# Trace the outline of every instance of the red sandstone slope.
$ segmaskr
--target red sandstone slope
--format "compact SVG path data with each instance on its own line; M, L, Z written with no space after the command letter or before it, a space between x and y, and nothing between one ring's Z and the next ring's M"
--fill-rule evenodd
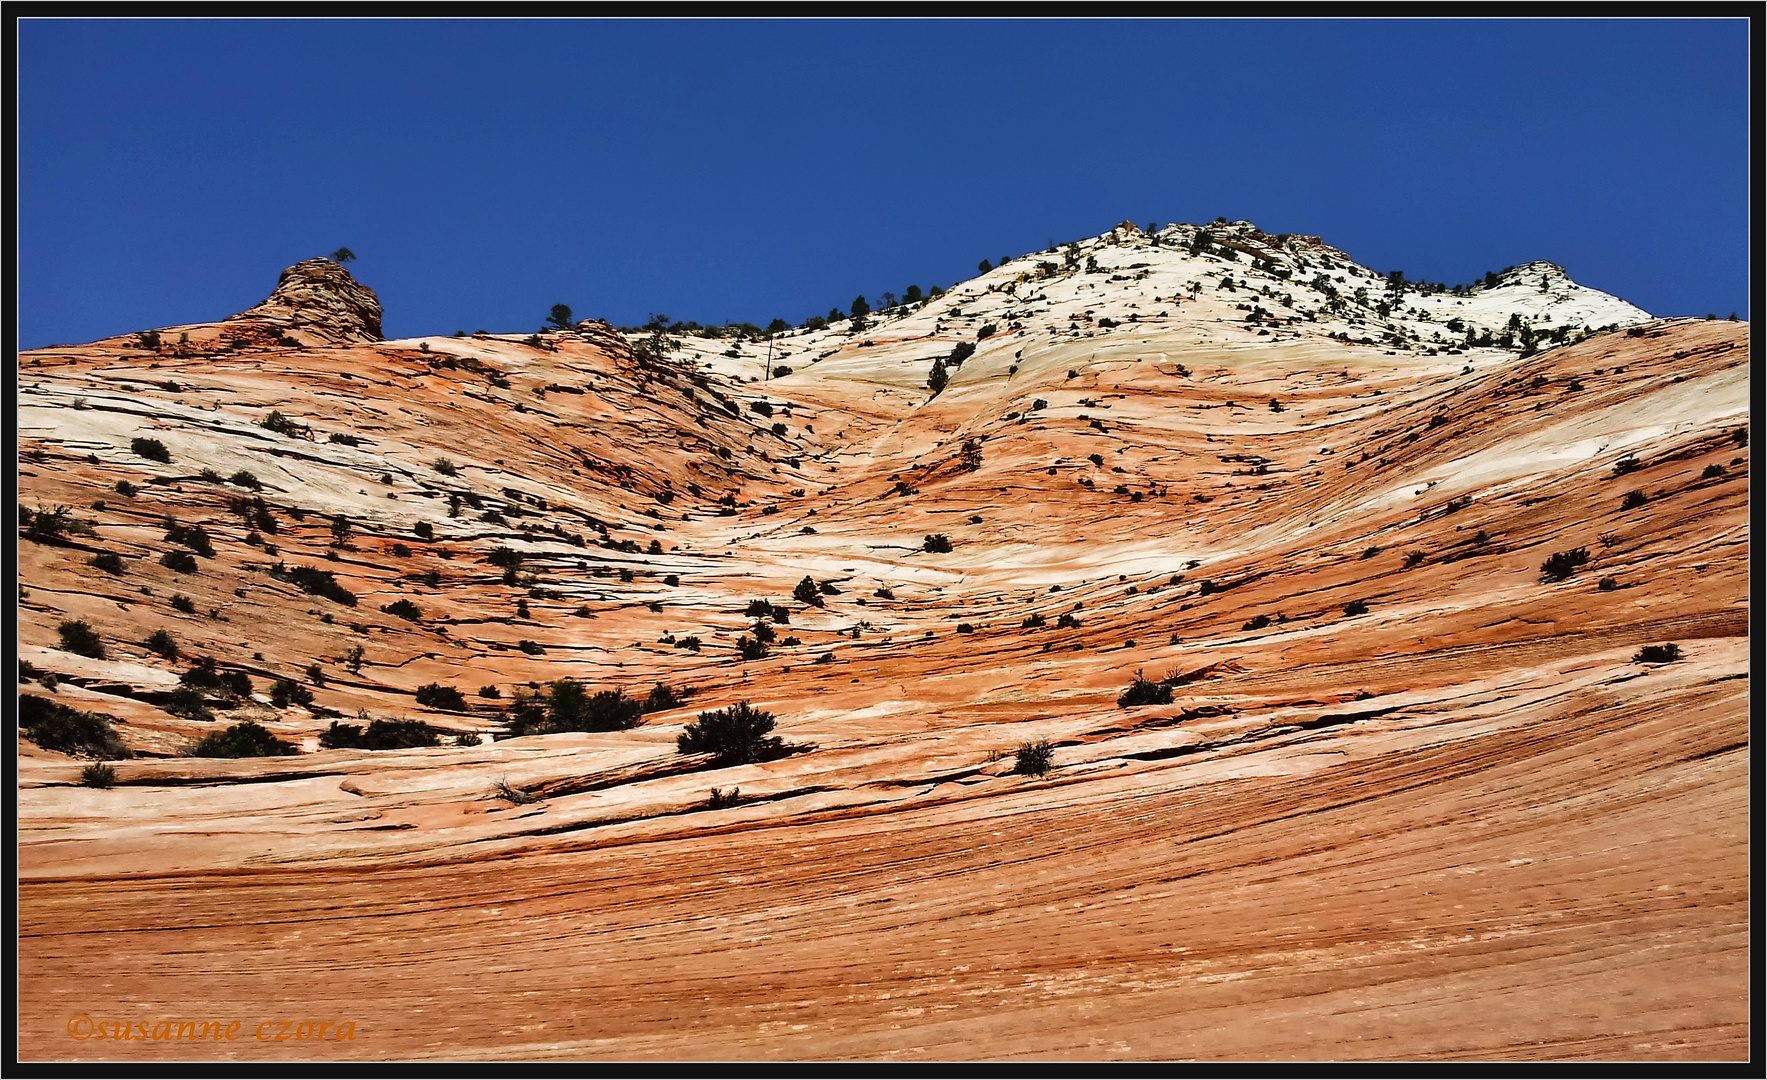
M69 999L95 1009L358 1011L355 1045L278 1047L283 1056L1063 1057L1735 1056L1743 1045L1747 328L1682 320L1604 334L1529 357L1400 355L1320 337L1197 346L1187 324L978 355L937 398L913 387L925 357L850 350L764 388L645 359L602 328L538 337L222 347L213 327L25 355L21 375L22 503L67 507L92 530L22 541L21 659L60 676L59 701L118 717L133 749L109 792L78 786L82 763L21 742L23 1044L32 1057L101 1056L62 1033ZM247 717L315 751L326 714L413 717L493 737L483 745L230 761L175 756L191 737ZM641 694L662 680L696 695L628 732L496 738L500 712L520 685L564 677ZM674 749L682 722L741 698L770 710L804 754L717 770ZM199 655L251 677L259 697L210 723L164 711L178 675ZM160 566L167 518L205 526L216 550L190 574ZM791 610L769 657L743 662L734 649L753 599ZM279 564L327 569L358 601L342 606L265 572ZM1173 704L1117 707L1135 672L1176 677ZM108 643L107 661L56 648L63 620L84 618ZM274 707L262 691L315 665L314 709ZM1013 776L1013 747L1044 738L1055 747L1047 778ZM462 689L471 712L419 709L413 691L435 681ZM1560 583L1539 580L1549 554L1581 548L1590 560ZM75 931L97 927L143 941L121 961ZM369 1004L335 986L346 970L389 980ZM227 507L255 493L277 525L273 535ZM835 586L818 608L790 598L804 575ZM1670 640L1684 660L1638 665L1638 648ZM157 628L178 640L176 663L140 645ZM170 463L133 456L134 437L160 438ZM86 565L101 550L128 560L115 577ZM487 561L499 546L523 555L514 575ZM735 807L708 809L712 786L742 791ZM500 782L539 798L524 805L492 797ZM421 609L415 622L379 610L403 598ZM225 966L178 959L197 942Z

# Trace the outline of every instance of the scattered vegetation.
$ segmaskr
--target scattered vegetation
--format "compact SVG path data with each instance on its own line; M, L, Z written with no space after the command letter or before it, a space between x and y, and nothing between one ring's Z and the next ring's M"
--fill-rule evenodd
M1662 645L1644 646L1633 658L1633 663L1667 663L1679 661L1682 657L1678 644L1670 643Z
M60 647L64 651L96 659L106 659L106 651L98 633L85 621L63 621L58 628Z
M238 758L293 755L298 752L294 746L277 738L264 727L254 722L246 721L206 735L189 749L188 756L212 758Z
M106 759L119 759L131 756L112 726L113 718L78 710L39 695L25 694L18 698L19 731L31 742L44 749L75 756L88 756Z
M1540 579L1541 583L1552 583L1566 580L1580 567L1589 561L1590 556L1587 548L1577 548L1569 551L1553 553L1542 565Z
M366 727L335 721L319 735L319 745L325 749L349 748L373 751L441 746L440 730L424 722L416 720L392 720L374 719Z
M737 765L761 761L784 754L785 746L781 738L769 734L775 728L775 717L771 713L753 709L746 700L728 708L700 713L697 721L688 723L677 739L678 751L684 754L710 753L716 755L715 766Z
M115 769L107 764L96 763L86 766L81 773L81 782L83 786L99 789L109 789L114 786L116 778Z
M382 606L381 611L411 622L418 622L421 618L421 609L414 603L408 599L400 599Z
M172 460L169 451L161 441L154 438L136 437L131 440L131 451L138 456L162 463L168 463Z
M420 706L449 711L467 711L467 703L459 690L451 686L445 686L438 683L431 683L419 687L415 693L416 703Z
M1048 773L1052 765L1053 747L1047 739L1034 742L1026 742L1017 747L1014 771L1017 774L1041 777Z
M1126 708L1148 705L1167 705L1172 703L1173 699L1172 687L1164 682L1157 682L1146 679L1142 672L1138 671L1130 686L1117 700L1117 707Z

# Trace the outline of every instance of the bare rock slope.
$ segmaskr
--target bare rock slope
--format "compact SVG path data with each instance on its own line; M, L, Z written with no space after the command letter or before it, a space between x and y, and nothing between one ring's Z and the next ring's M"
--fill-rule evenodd
M1318 240L1223 223L1111 234L1011 261L933 298L761 341L655 333L631 343L603 322L547 333L381 341L373 294L309 260L253 312L276 336L228 336L233 320L21 356L20 693L116 721L115 787L81 782L93 759L19 740L20 1045L27 1058L117 1058L119 1044L70 1038L71 1014L106 1020L314 1018L354 1022L354 1041L125 1045L147 1058L1741 1058L1747 1042L1747 325L1651 317L1537 262L1458 291L1378 277ZM783 745L744 763L677 747L700 713L746 702L775 716ZM533 734L559 680L649 703L636 726ZM441 746L326 749L336 725L421 719ZM195 741L249 721L300 752L268 757L188 757Z

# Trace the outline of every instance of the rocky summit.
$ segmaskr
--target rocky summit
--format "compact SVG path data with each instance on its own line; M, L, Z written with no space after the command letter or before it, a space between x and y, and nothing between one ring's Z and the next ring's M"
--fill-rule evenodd
M789 1058L1742 1059L1748 1041L1748 325L1654 316L1539 261L1454 286L1375 272L1319 239L1224 222L1117 229L1006 259L945 290L909 288L780 330L670 322L382 340L379 300L330 259L290 266L266 302L229 318L19 356L19 1045L33 1059ZM71 1036L76 1014L96 1023L306 1019L352 1024L349 1041L120 1042Z

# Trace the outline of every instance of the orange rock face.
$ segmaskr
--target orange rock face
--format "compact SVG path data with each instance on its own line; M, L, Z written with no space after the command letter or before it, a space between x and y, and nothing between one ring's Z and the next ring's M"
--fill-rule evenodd
M88 760L19 740L20 1054L33 1060L726 1059L1742 1059L1747 1043L1747 326L1656 320L1535 353L1353 344L1298 325L1262 339L1208 296L1155 308L1134 291L1155 278L1090 300L1097 331L1027 300L980 340L956 312L1001 294L976 289L848 335L632 346L604 323L559 333L382 342L358 298L307 345L226 337L226 322L20 357L20 611L21 692L119 721L115 787L82 784ZM642 698L661 682L686 698L625 730L512 735L517 698L564 678ZM787 751L744 765L677 749L688 722L741 700L773 714ZM419 718L443 732L443 746L322 750L331 723ZM235 759L184 756L194 740L249 719L302 753ZM179 690L201 658L250 681L251 696L209 694L206 719ZM241 1021L240 1039L151 1038L158 1022ZM929 364L965 339L980 344L936 397L924 386ZM85 1038L78 1020L147 1025L148 1039ZM332 1023L324 1037L257 1037L264 1021ZM79 620L99 636L104 658L70 652L62 626ZM418 704L431 684L460 690L461 708ZM331 574L333 592L304 592L301 567ZM279 680L310 692L307 706L270 693Z

